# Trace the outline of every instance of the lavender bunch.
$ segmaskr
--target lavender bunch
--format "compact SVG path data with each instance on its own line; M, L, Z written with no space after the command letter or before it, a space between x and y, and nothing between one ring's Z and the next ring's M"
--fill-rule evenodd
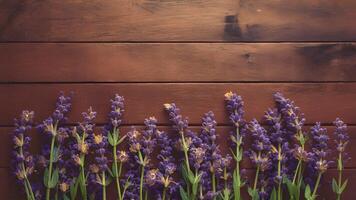
M174 147L173 140L169 138L167 133L163 131L158 130L156 133L157 143L160 148L160 152L157 156L158 161L159 159L158 166L156 182L163 188L162 191L162 195L158 196L158 199L165 200L174 198L177 190L178 184L173 180L173 176L176 171L177 167L175 163L175 159L173 156L173 145ZM149 175L153 173L152 172L147 174Z
M317 178L314 187L313 192L310 185L307 185L305 189L305 198L308 200L315 200L317 196L317 192L320 182L322 176L327 170L332 161L327 161L327 157L329 153L329 149L328 145L329 137L328 137L326 128L322 128L320 123L318 121L311 129L310 133L311 133L313 141L312 144L312 151L309 156L309 163L310 167L312 170L312 174L317 174Z
M75 185L71 189L71 199L76 199L78 186L80 189L83 200L88 200L87 187L87 175L85 167L87 154L89 154L90 148L93 144L94 136L94 129L95 125L93 121L95 120L96 116L96 112L90 107L87 112L83 112L82 115L84 119L82 123L81 123L72 130L72 136L74 140L70 142L71 151L67 153L73 154L69 157L71 157L72 164L71 169L72 170L79 168L79 171L72 172L75 180Z
M65 136L65 132L59 129L62 123L64 123L67 119L66 115L69 111L71 107L71 97L65 95L61 93L57 101L55 110L51 116L45 120L37 127L41 132L51 137L50 147L45 147L44 151L45 155L49 155L49 160L46 159L44 163L46 167L44 173L44 184L46 188L46 200L50 200L51 193L51 189L57 187L59 176L59 170L58 166L55 166L60 158L61 146L64 140Z
M173 124L173 129L178 132L180 137L179 141L179 145L184 154L184 163L182 166L182 174L186 184L186 191L180 186L180 195L183 200L195 200L198 195L199 186L202 175L199 173L199 169L203 161L205 154L205 150L200 146L201 142L199 138L196 135L196 134L187 129L188 127L188 120L182 117L179 110L174 103L169 104L164 104L164 106L169 115L169 119ZM194 167L194 173L192 167ZM192 145L194 141L194 146Z
M233 146L235 149L235 151L232 150L234 158L236 162L236 167L233 174L233 182L234 200L241 200L241 189L245 184L241 177L240 170L240 163L242 159L243 155L243 139L245 135L245 131L246 129L245 125L246 123L244 119L244 112L243 107L244 103L241 97L235 93L229 92L225 94L226 108L229 114L229 118L235 129L231 136L231 140L233 141Z
M29 147L31 139L26 133L27 131L31 130L34 116L34 112L26 110L21 114L19 119L15 119L15 128L13 132L13 138L12 138L14 145L14 150L13 155L14 153L13 165L15 169L15 174L19 183L24 186L26 194L27 200L35 200L35 194L32 186L29 179L31 175L34 171L35 162L33 157L29 151Z
M347 178L344 182L342 179L342 175L344 167L344 163L350 158L346 152L346 148L349 142L349 137L347 131L347 126L341 119L337 118L334 122L336 129L334 133L336 137L335 141L337 153L338 153L337 162L338 178L337 182L333 177L332 184L332 188L333 192L337 194L337 200L340 200L343 192L346 188L348 182Z
M252 149L246 153L250 158L253 164L257 167L253 186L252 188L248 187L248 192L252 199L255 200L263 199L268 199L267 192L268 189L265 183L269 181L266 178L266 173L270 168L272 163L271 162L270 157L271 143L266 131L259 123L255 118L249 123L248 129L254 141L252 145ZM259 188L257 188L258 183L261 183Z
M128 133L129 142L130 148L130 152L134 154L135 161L140 165L140 179L139 193L140 195L138 199L143 200L148 194L147 186L144 192L144 179L147 169L151 166L149 166L151 159L151 155L153 151L156 144L156 140L155 136L157 131L157 121L155 117L149 117L151 118L145 119L144 123L146 127L142 134L135 129Z
M290 152L286 152L288 157L292 157L289 153L293 153L295 160L289 158L289 170L293 177L292 181L285 177L284 181L287 185L288 191L289 189L290 199L295 200L299 200L303 177L304 165L307 161L307 153L305 149L305 144L307 140L305 133L302 130L305 120L304 116L300 112L298 107L289 99L285 98L282 94L277 92L274 96L278 111L280 113L283 127L285 131L286 141L291 142L294 138L296 141L295 147ZM295 161L297 161L297 165L294 169Z
M108 141L111 146L112 146L113 162L112 170L114 178L116 182L116 187L118 195L118 199L121 200L123 199L123 195L121 189L120 180L123 162L121 162L118 158L118 154L123 154L117 150L118 146L118 145L122 143L126 137L126 136L121 137L119 128L121 124L122 120L122 116L124 111L124 98L116 94L114 98L114 99L111 100L111 110L109 114L109 119L110 121L105 127L106 134L108 135Z

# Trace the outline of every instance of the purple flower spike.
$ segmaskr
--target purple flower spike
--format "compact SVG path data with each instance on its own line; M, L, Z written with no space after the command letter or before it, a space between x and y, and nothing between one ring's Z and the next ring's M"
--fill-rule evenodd
M13 132L14 152L13 150L14 157L13 161L14 172L17 178L20 183L25 185L28 179L34 171L35 164L34 159L29 150L29 146L31 139L26 132L30 131L32 127L34 112L25 110L22 113L19 119L15 119L15 128Z
M336 137L335 141L336 147L337 152L341 154L344 161L346 161L349 159L349 155L345 152L347 146L349 142L349 136L347 132L347 126L341 119L337 118L334 122L334 124L336 128L334 134Z

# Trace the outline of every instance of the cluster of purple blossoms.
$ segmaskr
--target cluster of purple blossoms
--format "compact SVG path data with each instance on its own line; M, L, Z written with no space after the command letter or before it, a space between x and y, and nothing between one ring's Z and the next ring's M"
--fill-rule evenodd
M310 165L318 172L323 173L328 169L331 162L330 160L329 162L327 157L330 152L330 150L328 146L329 136L328 137L326 128L321 127L321 123L317 122L311 129L310 134L311 132L312 140L312 152L311 152L309 157Z
M160 148L159 154L157 156L158 161L157 182L159 186L159 187L158 191L161 191L166 190L167 192L167 196L171 199L177 199L178 197L177 191L178 191L179 186L180 185L173 180L174 173L175 173L177 169L177 165L175 163L175 159L173 156L173 151L174 145L173 141L168 135L166 132L157 130L156 135L157 143ZM161 193L157 191L157 199L164 199L163 194L161 196Z
M16 177L19 182L24 185L29 184L28 180L31 175L35 169L35 163L34 158L29 151L29 147L31 139L27 132L31 130L33 121L34 113L33 111L29 111L25 110L22 113L19 119L15 119L15 128L13 132L13 138L12 138L14 145L13 157L14 159L12 160ZM31 184L26 186L32 189Z
M272 164L270 156L271 144L270 139L267 134L267 131L259 123L255 118L250 123L248 127L249 132L253 138L253 142L251 150L247 151L247 154L252 162L257 168L255 180L253 188L255 191L258 186L258 192L260 199L268 199L268 193L272 188L269 187L268 182L269 181L267 171L271 169Z
M246 126L246 122L244 118L244 108L243 110L244 103L241 96L236 94L236 93L229 92L225 94L226 108L228 112L230 121L234 126L236 130L235 132L232 132L231 138L233 142L233 145L238 145L238 146L243 144L243 139L245 135L246 129L245 124Z
M341 119L337 118L334 122L334 124L336 128L334 133L335 137L336 150L341 157L341 160L344 161L344 162L349 160L350 158L346 151L345 151L347 146L349 142L349 136L347 132L347 126Z
M286 153L290 152L289 144L286 138L286 133L282 123L281 116L277 109L269 109L265 114L264 118L268 126L268 132L271 144L272 151L271 152L271 159L272 163L274 163L271 167L270 173L270 177L275 183L280 184L283 176L288 176L288 170L286 166L287 161L287 157ZM279 162L281 166L279 171L277 170L278 164Z
M108 132L112 131L120 126L122 122L122 118L124 111L124 99L123 97L118 95L116 93L114 99L111 99L111 107L110 112L108 116L110 121L105 127L105 130Z
M216 127L217 123L215 119L214 113L211 111L206 113L202 119L202 124L200 136L204 145L201 145L206 147L206 154L202 166L202 178L201 183L203 188L202 189L203 193L207 196L203 199L212 199L218 195L218 189L222 190L224 186L224 181L221 185L217 184L219 179L224 179L224 171L228 166L232 158L231 156L227 154L226 157L223 157L216 141L217 139Z

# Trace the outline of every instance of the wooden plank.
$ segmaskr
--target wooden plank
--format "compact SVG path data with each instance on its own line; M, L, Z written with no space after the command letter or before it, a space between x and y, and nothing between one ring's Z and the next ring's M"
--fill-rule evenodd
M1 65L0 82L169 82L206 82L213 81L217 82L262 81L312 81L316 82L331 81L356 81L356 48L355 43L332 43L328 44L316 43L301 44L291 43L276 44L266 43L254 44L190 43L153 43L137 44L69 43L34 44L30 43L0 44L0 57Z
M219 1L209 0L178 1L174 0L165 1L147 0L124 0L119 2L115 0L99 1L95 0L83 1L35 1L5 0L0 3L0 41L7 41L281 41L356 41L356 29L353 20L356 16L355 12L356 4L353 0L310 1L304 0L281 1L275 0L271 1L223 0Z
M355 10L356 6L356 2L352 0L333 1L305 0L280 1L280 0L265 1L261 0L252 1L246 0L240 0L238 15L230 17L237 22L237 26L232 26L230 33L231 37L242 38L245 40L258 41L347 41L356 39L354 21L356 14Z
M5 168L10 167L11 163L13 142L12 141L12 135L11 137L12 128L8 127L6 128L2 127L0 130L0 141L3 141L0 147L0 155L3 155L2 159L0 159L0 168ZM223 154L231 154L230 149L230 143L229 139L231 130L232 132L232 127L228 126L218 126L217 129L218 137L217 141ZM44 136L34 131L30 133L31 139L31 152L34 154L39 154L43 143ZM348 130L350 137L350 143L347 148L347 153L348 151L351 158L356 158L356 145L351 145L356 143L356 126L350 126ZM331 148L335 148L334 141L334 136L333 132L335 127L329 126L325 126L328 130L329 135L331 139L329 144ZM172 130L171 127L165 126L159 126L160 130L166 131L171 135L169 136L173 138L178 134ZM241 167L246 168L255 168L245 156L245 158L242 163ZM345 168L356 168L356 159L352 159L346 163ZM245 140L245 148L249 148L252 143L252 139L248 134ZM122 134L126 134L131 128L131 126L123 126L120 130ZM190 126L191 130L200 133L200 126ZM329 158L334 160L337 156L332 153ZM306 126L304 131L309 131L311 126ZM135 127L139 130L144 127L141 125ZM96 129L96 133L101 131L101 127ZM334 165L331 167L336 168L336 166Z
M219 124L229 124L224 105L224 94L228 91L237 91L245 99L246 116L248 120L255 118L260 119L267 108L273 106L272 93L280 91L287 97L293 99L305 114L308 123L320 122L331 123L336 117L340 117L350 124L356 124L356 113L351 111L356 109L356 83L334 83L320 84L312 83L302 84L280 83L276 84L270 83L259 84L255 83L242 84L238 83L225 83L215 84L211 83L201 84L188 83L174 84L150 84L47 84L0 84L1 113L0 118L1 125L11 125L14 118L24 109L31 109L37 112L37 120L42 120L52 113L59 91L74 92L72 111L69 116L70 122L74 123L81 120L81 113L91 106L98 111L97 123L105 123L109 107L109 100L116 92L126 97L126 108L124 124L141 124L145 117L155 115L161 124L168 124L167 114L164 110L163 103L174 102L182 109L182 114L189 117L191 124L199 124L204 113L210 110L216 113L216 118Z
M5 168L0 168L0 177L2 177L0 180L0 192L2 195L2 199L24 199L25 195L21 192L20 186L15 183L15 179L10 173L9 169ZM319 195L318 198L328 200L334 200L335 196L332 191L331 186L331 181L333 177L337 177L337 172L334 170L330 170L324 174L324 177L321 183L321 187L318 192ZM342 199L348 200L353 199L354 195L352 189L356 187L356 169L347 169L344 173L344 177L347 177L349 181L346 189L343 194ZM108 200L116 199L116 193L114 184L110 184L108 191ZM246 173L251 181L254 175L254 171L248 169ZM242 191L244 199L248 199L246 188L245 186Z

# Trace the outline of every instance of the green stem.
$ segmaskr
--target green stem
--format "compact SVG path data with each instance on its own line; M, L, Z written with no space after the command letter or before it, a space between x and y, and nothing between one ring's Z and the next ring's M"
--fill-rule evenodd
M106 200L106 178L105 171L103 171L102 174L102 183L103 191L102 196L103 200Z
M318 175L314 190L312 194L312 199L315 199L316 197L316 193L320 183L320 181L322 174L323 173L319 172Z
M342 161L342 155L343 154L339 153L338 162L338 186L341 187L342 183L342 175L343 165L339 163L343 162ZM337 195L337 200L340 200L341 198L341 193L338 192Z
M256 190L257 186L258 178L259 176L260 166L257 166L255 180L254 181L254 185L253 190Z
M84 186L80 188L83 188L84 191L82 191L83 199L83 200L87 200L87 196L86 185L86 179L85 175L84 166L82 166L81 168L82 184ZM84 160L83 161L84 163Z
M52 138L50 150L50 157L49 164L48 179L47 186L51 185L50 184L50 181L52 177L53 160L53 153L55 141L55 136L52 136ZM46 194L46 200L50 200L50 187L47 187Z
M239 165L240 161L239 156L240 158L240 143L241 145L240 141L236 141L236 169L237 177L239 177L240 181L239 179L238 182L241 183L240 174L240 167ZM235 200L239 200L241 199L240 196L241 191L240 193L240 191L241 185L238 185L237 190L237 194L233 195L235 196ZM239 127L237 127L236 130L236 140L238 139L241 140L241 138L239 132Z
M296 180L298 175L300 166L301 164L301 160L299 160L297 166L295 170L294 179L293 177L293 182L294 184Z
M114 166L116 183L118 195L118 199L121 200L122 198L121 194L121 190L119 178L119 172L117 162L118 164L117 155L117 147L115 144L113 147ZM121 167L121 162L120 164L120 169Z
M162 200L165 200L166 198L166 189L168 188L164 187L162 196Z
M31 185L28 179L27 174L26 175L24 179L26 181L24 182L25 188L25 190L27 194L28 198L35 200L34 193L33 193ZM26 170L24 162L22 160L21 165L22 169L25 173ZM21 157L24 157L22 145L19 150L21 152L19 152Z
M143 200L143 185L144 171L144 166L142 166L141 169L140 184L140 200Z
M279 144L278 147L278 177L281 177L281 144ZM280 200L282 200L282 194L281 185L281 181L279 181L278 186L278 195L277 199Z
M215 172L212 172L212 185L213 193L215 194L216 192L216 181ZM216 200L216 199L215 195L214 197L213 199Z

